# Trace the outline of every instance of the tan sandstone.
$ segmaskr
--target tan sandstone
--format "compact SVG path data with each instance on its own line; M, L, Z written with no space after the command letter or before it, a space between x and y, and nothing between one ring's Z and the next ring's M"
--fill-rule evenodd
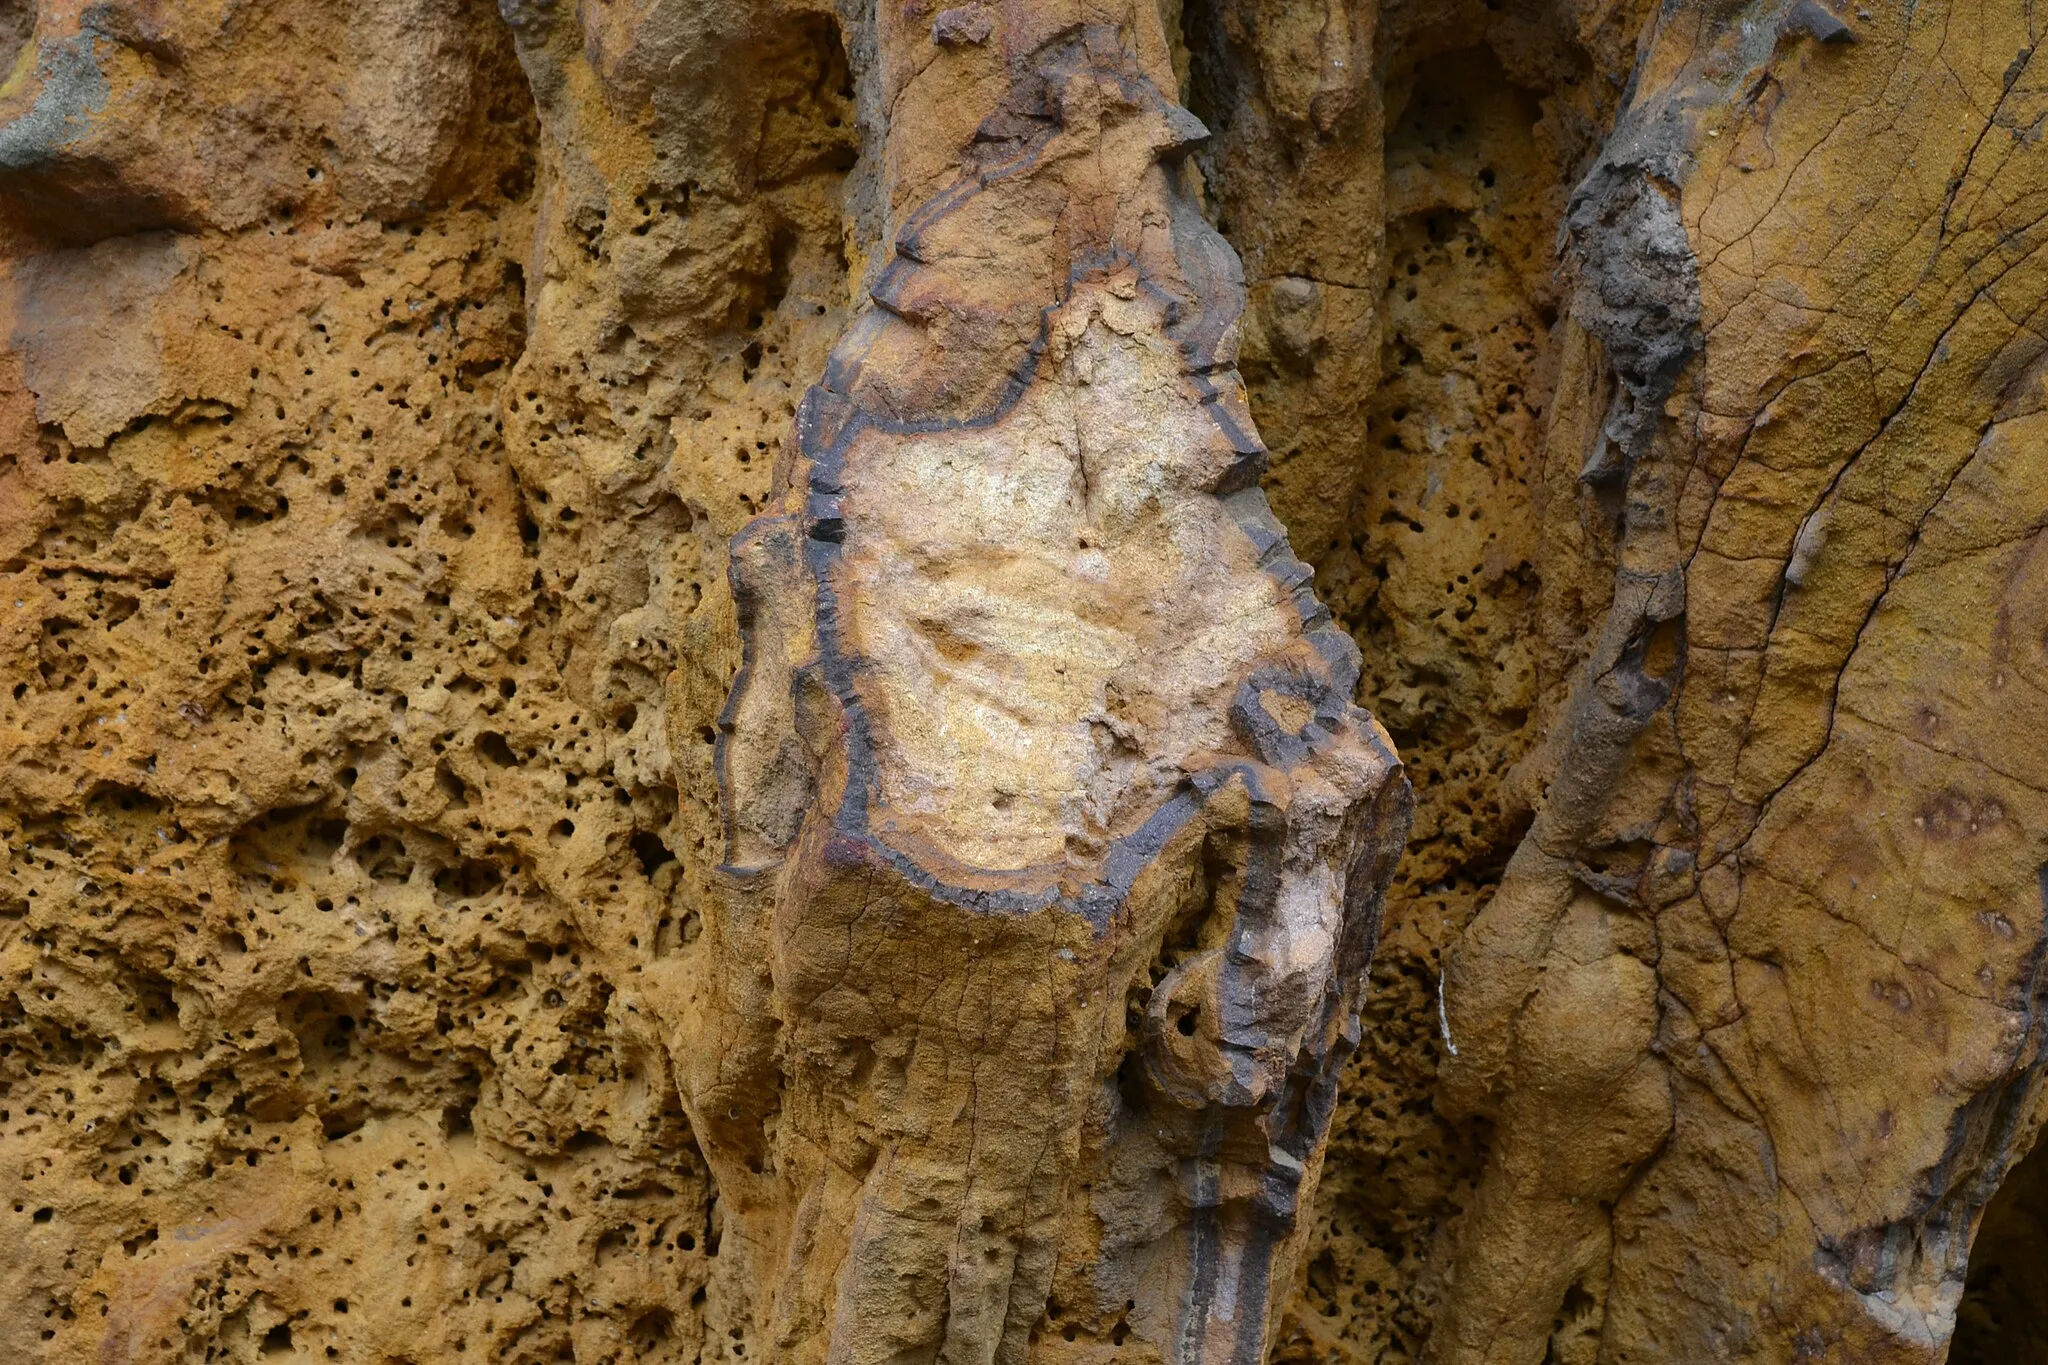
M2048 469L2038 186L2048 99L2029 5L1955 0L888 0L0 0L0 1361L853 1361L2016 1362L2047 1358L2040 1016L2048 789Z

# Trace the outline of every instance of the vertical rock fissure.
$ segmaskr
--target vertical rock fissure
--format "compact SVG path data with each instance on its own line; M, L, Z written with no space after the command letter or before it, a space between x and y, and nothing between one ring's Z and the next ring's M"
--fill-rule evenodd
M1948 1356L1951 1365L2037 1365L2048 1358L2048 1304L2038 1292L2040 1268L2048 1254L2048 1148L2036 1140L2033 1149L2014 1161L1985 1204L1969 1255L1967 1273Z

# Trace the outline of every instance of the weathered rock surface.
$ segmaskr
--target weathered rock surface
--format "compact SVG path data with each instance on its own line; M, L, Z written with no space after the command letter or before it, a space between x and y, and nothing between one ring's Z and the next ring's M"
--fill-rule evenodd
M2041 995L2048 786L2041 130L2048 108L2029 5L1788 0L994 0L984 3L645 0L0 1L0 1267L0 1358L59 1361L1060 1361L1939 1361L2031 1360L2043 1350Z
M735 1191L762 1323L776 1359L868 1361L1085 1357L1038 1335L1045 1320L1172 1360L1261 1360L1304 1239L1340 1067L1358 1038L1358 1000L1410 812L1407 785L1382 730L1353 704L1358 647L1332 624L1255 483L1263 457L1233 364L1242 294L1230 251L1197 211L1185 151L1203 128L1159 88L1172 70L1156 13L1140 8L1123 25L1014 13L979 76L1002 90L962 151L959 177L903 208L907 186L882 185L894 250L797 415L788 494L734 540L734 576L747 659L720 724L731 885L713 912L705 1019L685 1033L734 1041L679 1060L685 1099L722 1188ZM912 74L928 35L882 21L878 69L893 119L884 165L917 165L937 85L948 106L988 104Z

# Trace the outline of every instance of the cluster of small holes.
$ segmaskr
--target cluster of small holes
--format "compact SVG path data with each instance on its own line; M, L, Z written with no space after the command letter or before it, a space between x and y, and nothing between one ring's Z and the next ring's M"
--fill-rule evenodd
M1033 1330L1032 1343L1036 1346L1055 1341L1070 1344L1122 1346L1132 1337L1131 1316L1137 1309L1137 1301L1129 1299L1099 1306L1090 1311L1071 1306L1056 1296L1048 1301L1044 1316Z
M831 20L813 16L764 38L759 189L751 198L712 195L657 151L655 181L571 210L559 227L585 272L529 298L523 214L453 208L379 228L283 208L241 236L200 243L197 275L205 339L246 364L247 388L138 418L103 449L73 449L56 427L0 465L0 478L25 474L45 524L0 576L30 634L0 692L0 723L28 736L15 771L36 775L0 816L0 1167L31 1276L8 1313L74 1355L117 1337L155 1358L198 1360L710 1361L748 1357L742 1301L720 1283L722 1215L670 1080L647 976L697 940L702 883L716 857L710 726L735 660L715 626L727 535L764 503L776 448L843 315L839 182L854 159L850 76ZM170 1313L96 1271L112 1243L143 1278L183 1256ZM730 267L702 271L688 257L707 243ZM668 737L674 686L690 721ZM525 170L496 183L524 195Z
M1487 1137L1483 1124L1450 1122L1435 1109L1437 1071L1445 1054L1437 1007L1443 949L1488 899L1526 823L1501 803L1502 777L1529 748L1536 697L1534 457L1542 426L1540 365L1555 320L1550 251L1561 201L1552 188L1573 176L1540 101L1508 80L1485 46L1438 55L1411 73L1406 105L1390 125L1385 155L1406 212L1387 223L1380 387L1369 413L1371 455L1345 542L1318 569L1318 590L1359 641L1365 662L1360 697L1391 730L1416 791L1416 821L1389 903L1364 1007L1364 1041L1347 1068L1300 1289L1275 1360L1420 1359L1433 1320L1435 1273L1429 1261L1478 1179Z
M192 411L136 423L102 451L78 452L48 431L36 460L51 523L23 557L0 568L32 632L0 697L22 770L63 774L0 816L0 1171L23 1256L63 1292L23 1318L43 1339L147 1330L163 1358L378 1360L348 1307L370 1293L415 1335L421 1359L556 1359L577 1340L613 1343L611 1359L693 1359L691 1295L706 1279L709 1189L647 1028L608 976L652 959L677 867L664 842L676 796L620 774L632 724L578 702L561 668L497 419L498 387L522 344L522 282L484 216L383 231L371 262L313 284L308 312L244 326L239 313L262 304L221 283L209 312L262 357L234 422ZM110 1242L147 1277L174 1246L223 1237L169 1320L140 1320L138 1302L86 1286ZM593 1247L629 1236L642 1253L610 1270L589 1268ZM587 931L609 914L646 927L601 948ZM329 1188L300 1213L249 1206L301 1200L308 1179ZM402 1285L416 1291L400 1313L382 1299Z

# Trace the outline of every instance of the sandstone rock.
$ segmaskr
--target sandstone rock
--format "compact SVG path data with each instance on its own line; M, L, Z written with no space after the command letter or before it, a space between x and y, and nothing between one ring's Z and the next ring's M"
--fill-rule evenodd
M1939 1361L2025 1360L2041 1342L2044 649L2040 136L2048 105L2026 6L1780 0L1152 0L825 5L822 0L43 1L0 5L0 1177L0 1359L64 1361L1484 1361Z
M798 413L786 496L734 541L734 581L747 657L720 726L731 879L706 987L755 978L693 1034L738 1037L757 1067L736 1075L725 1052L680 1058L686 1100L721 1185L752 1189L742 1212L762 1325L778 1360L1027 1359L1043 1319L1176 1360L1260 1360L1305 1235L1337 1074L1358 1035L1357 1002L1408 819L1407 787L1380 727L1353 705L1358 651L1316 600L1255 483L1262 456L1232 364L1242 292L1227 248L1197 213L1183 162L1202 126L1159 89L1165 47L1140 10L1127 29L1009 20L1007 86L965 149L961 177L893 218L895 250ZM894 91L892 141L924 129L917 89Z

